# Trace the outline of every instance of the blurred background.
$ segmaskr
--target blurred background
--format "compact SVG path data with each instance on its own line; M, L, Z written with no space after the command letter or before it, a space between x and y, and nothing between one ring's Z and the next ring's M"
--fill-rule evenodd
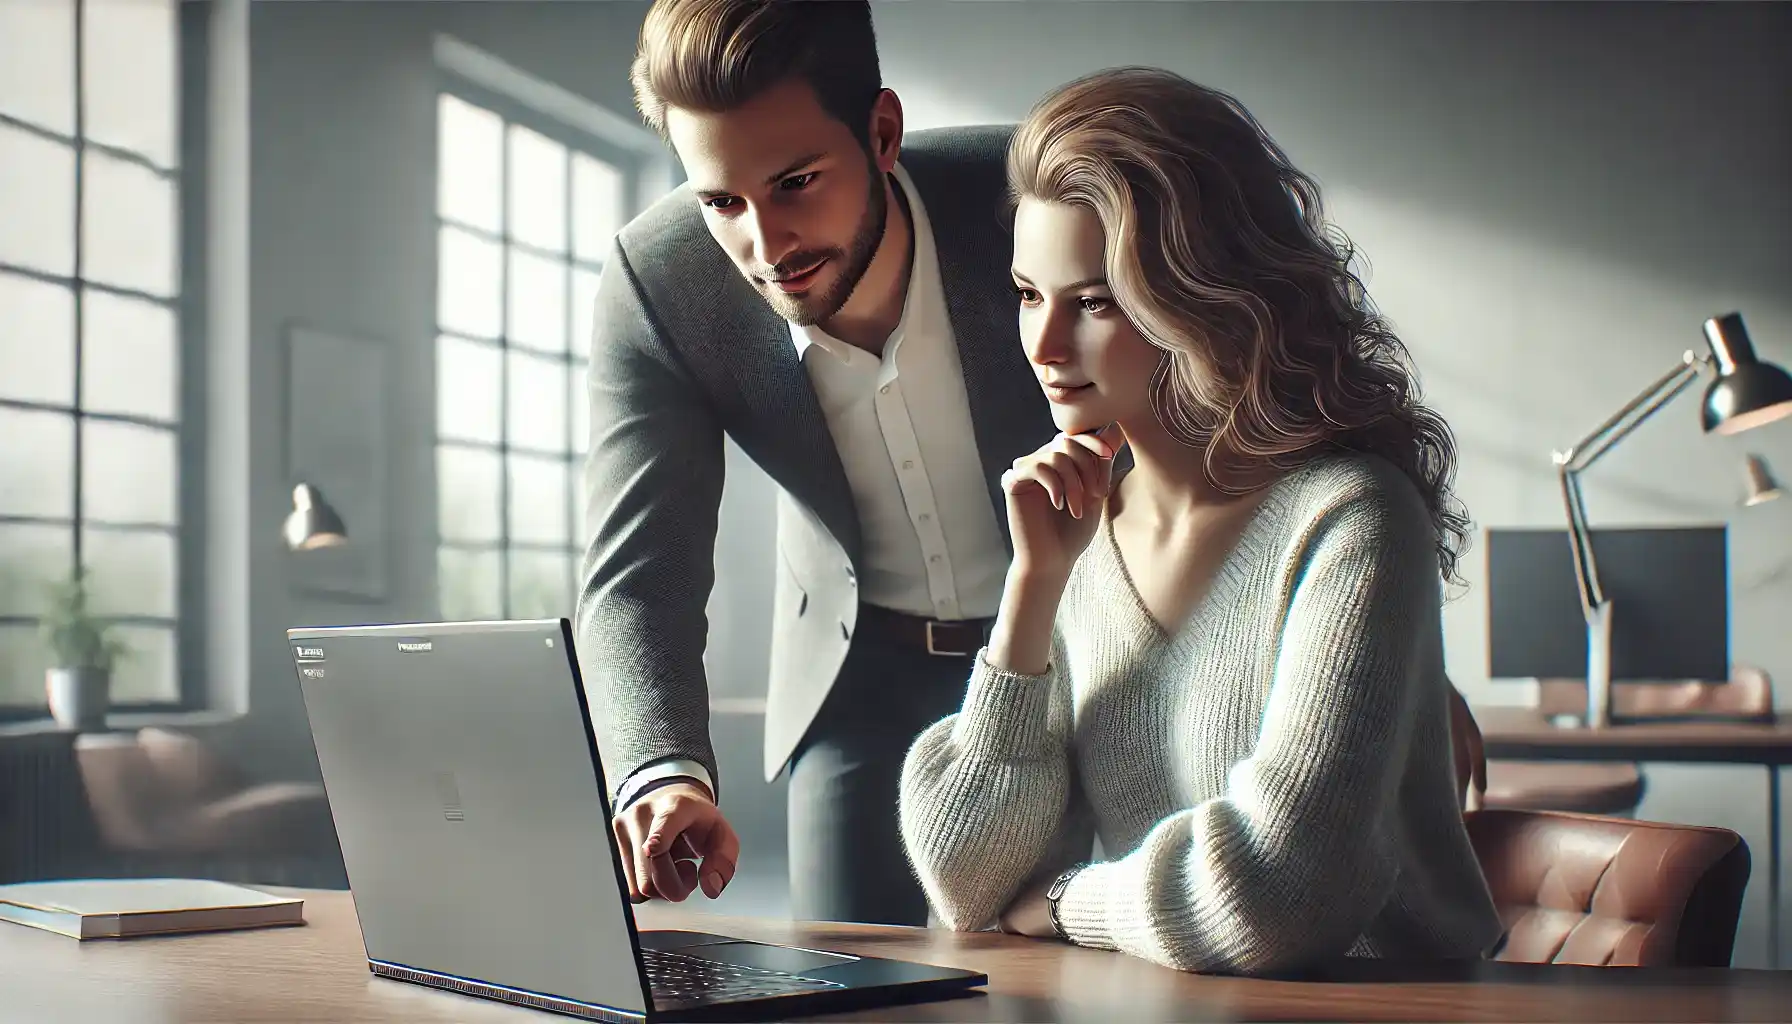
M0 0L0 882L79 875L201 874L252 883L345 886L284 630L292 625L570 614L581 533L577 492L592 289L611 233L681 178L674 158L635 116L626 73L645 5L629 1ZM1236 94L1325 190L1333 219L1358 244L1371 293L1413 350L1426 392L1461 441L1459 491L1478 527L1562 526L1551 452L1579 438L1692 347L1705 317L1742 310L1762 358L1792 363L1792 10L1771 4L1174 2L875 2L886 82L902 97L910 128L1018 119L1051 86L1117 63L1159 65ZM1725 439L1701 435L1691 401L1642 428L1586 485L1596 525L1729 524L1732 659L1792 678L1792 501L1741 509L1747 454L1792 469L1792 425ZM728 813L743 835L742 875L715 910L785 913L783 790L758 774L773 555L771 485L731 447L708 660ZM1767 781L1759 767L1649 765L1639 817L1734 828L1756 851L1734 965L1766 967ZM1464 564L1471 588L1446 608L1449 671L1474 704L1529 704L1535 685L1490 677L1481 548ZM339 525L348 543L306 550L303 539Z

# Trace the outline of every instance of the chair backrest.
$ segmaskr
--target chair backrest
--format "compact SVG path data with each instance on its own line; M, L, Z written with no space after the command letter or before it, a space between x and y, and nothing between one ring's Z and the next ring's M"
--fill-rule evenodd
M1751 862L1747 842L1731 830L1562 812L1487 809L1470 812L1464 820L1508 933L1497 960L1612 966L1730 966L1743 893L1749 878Z
M1508 934L1497 960L1611 966L1728 966L1752 859L1741 835L1727 829L1642 821L1567 812L1485 809L1479 804L1486 787L1486 762L1481 733L1464 698L1452 688L1452 739L1458 787L1463 795L1464 822Z
M1613 681L1610 713L1617 719L1646 720L1686 720L1771 722L1776 719L1772 677L1762 668L1746 664L1735 664L1727 681ZM1587 702L1587 684L1584 679L1538 679L1538 709L1544 716L1584 714Z
M132 733L92 733L79 736L75 743L76 762L100 838L115 848L137 850L160 849L167 841L166 830L202 804L229 793L235 782L232 770L199 739L179 732L151 727Z

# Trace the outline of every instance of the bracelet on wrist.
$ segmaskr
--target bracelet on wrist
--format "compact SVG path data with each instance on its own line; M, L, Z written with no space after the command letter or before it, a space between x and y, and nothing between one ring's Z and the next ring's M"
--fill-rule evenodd
M1047 889L1046 898L1049 921L1057 937L1068 942L1069 938L1063 927L1059 911L1059 902L1069 884L1086 865L1078 864L1060 874Z

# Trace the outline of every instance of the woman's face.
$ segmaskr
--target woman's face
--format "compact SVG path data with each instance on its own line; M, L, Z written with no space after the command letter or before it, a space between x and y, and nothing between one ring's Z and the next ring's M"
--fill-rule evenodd
M1119 307L1105 281L1105 235L1098 217L1087 207L1022 198L1017 208L1012 274L1019 296L1019 328L1024 350L1052 407L1055 424L1065 433L1082 433L1113 423L1143 422L1151 417L1150 382L1161 361L1162 351L1145 340Z

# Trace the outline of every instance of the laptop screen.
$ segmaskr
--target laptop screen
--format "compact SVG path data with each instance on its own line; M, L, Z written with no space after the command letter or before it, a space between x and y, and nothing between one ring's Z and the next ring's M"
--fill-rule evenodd
M565 620L294 629L288 633L292 653L369 960L417 972L583 1003L638 1017L649 1007L601 775Z

